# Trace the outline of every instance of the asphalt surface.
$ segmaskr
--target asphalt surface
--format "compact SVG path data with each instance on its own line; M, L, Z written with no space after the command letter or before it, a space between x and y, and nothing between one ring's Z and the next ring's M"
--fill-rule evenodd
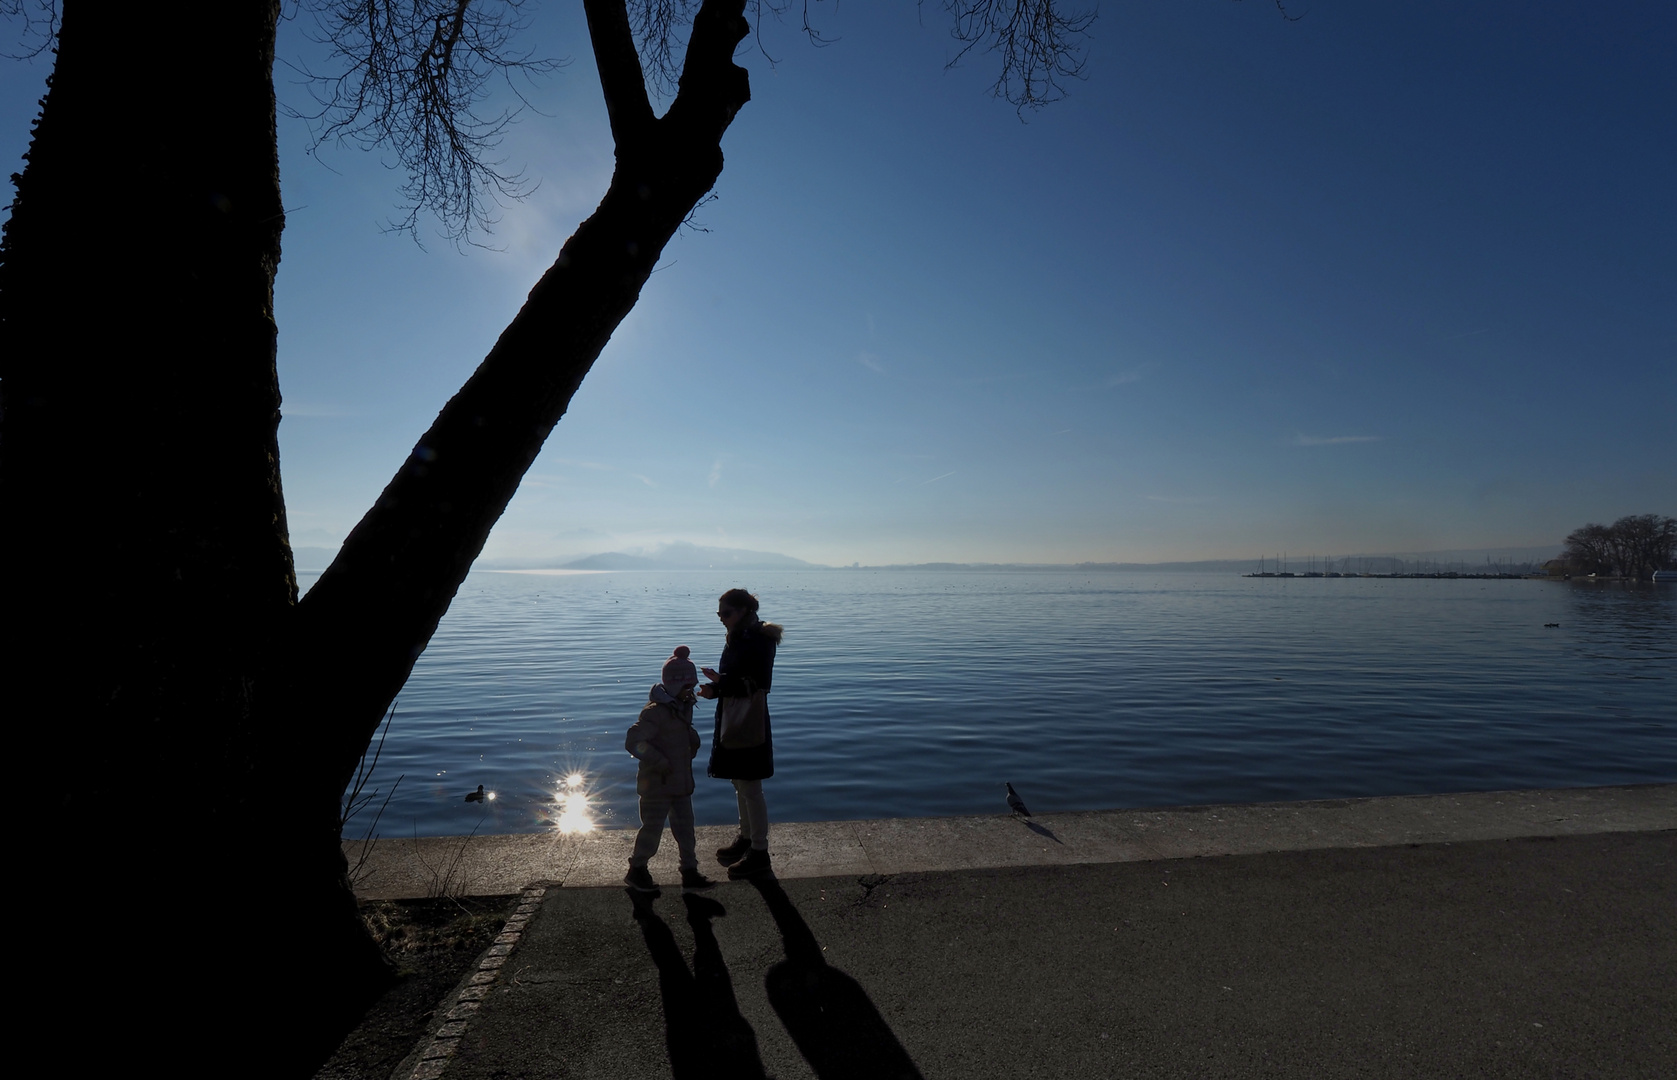
M1677 1052L1677 833L1669 830L1152 860L725 883L693 902L668 885L658 900L637 900L621 887L550 888L448 1062L447 1078L944 1077L1534 1077L1671 1078Z

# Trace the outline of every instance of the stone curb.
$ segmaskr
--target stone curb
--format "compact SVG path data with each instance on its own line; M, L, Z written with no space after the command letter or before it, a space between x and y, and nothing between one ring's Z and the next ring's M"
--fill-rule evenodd
M770 832L776 875L782 879L1080 863L1127 862L1326 848L1349 848L1677 828L1677 783L1609 787L1464 793L1038 814L1030 821L1006 815L775 824ZM536 880L571 888L620 884L636 831L622 827L576 836L545 834L420 838L383 844L373 852L355 891L362 899L393 899L429 895L434 882L430 866L454 866L462 894L507 895ZM674 884L677 851L667 839L649 867L656 879ZM700 826L697 839L701 852L728 844L738 832L731 826Z
M522 888L518 904L494 942L482 955L478 964L439 1005L436 1013L443 1021L395 1070L393 1077L403 1080L436 1080L443 1076L480 1005L502 973L507 961L547 890L545 883Z

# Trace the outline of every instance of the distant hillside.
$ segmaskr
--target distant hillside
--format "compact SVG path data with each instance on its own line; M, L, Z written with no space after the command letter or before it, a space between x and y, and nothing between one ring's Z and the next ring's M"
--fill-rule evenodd
M1159 563L1100 563L1088 562L1072 564L1058 563L967 563L939 562L915 564L893 564L847 568L873 571L978 572L1158 572L1245 573L1258 569L1258 559L1245 560L1219 560Z
M1440 569L1479 569L1489 562L1531 566L1556 556L1560 546L1449 550L1394 554L1331 556L1326 561L1322 555L1291 555L1287 560L1287 569L1301 573L1308 568L1387 573L1435 566ZM850 568L875 571L1050 572L1101 572L1250 573L1263 569L1280 570L1273 556L1263 558L1146 563L1130 562L1084 562L1072 564L935 562L915 564L893 564Z
M323 571L337 555L338 548L312 547L293 547L294 568L298 571Z
M503 559L481 560L474 567L489 570L555 569L614 571L753 570L804 570L827 569L823 566L780 554L739 549L707 547L686 543L673 543L657 547L648 553L607 552L573 559Z
M646 551L608 552L579 557L479 559L473 567L480 570L527 570L662 571L726 570L749 571L790 570L839 570L949 572L1098 572L1250 573L1260 569L1260 559L1179 561L1156 563L1122 562L1086 562L1071 564L937 562L844 567L829 567L777 553L673 543ZM1287 569L1301 573L1313 564L1315 568L1389 573L1398 570L1426 568L1474 570L1487 563L1537 565L1559 554L1559 545L1333 556L1329 567L1320 556L1289 555ZM304 572L324 570L338 551L332 547L294 547L295 568ZM1273 556L1266 556L1261 566L1266 569L1279 569Z

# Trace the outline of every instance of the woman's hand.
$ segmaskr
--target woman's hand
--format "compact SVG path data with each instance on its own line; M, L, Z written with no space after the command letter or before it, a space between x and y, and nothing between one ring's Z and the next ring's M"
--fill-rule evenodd
M706 678L712 682L716 682L720 679L720 675L716 670L709 667L705 667L700 670Z
M697 692L700 697L707 699L714 699L718 697L717 686L713 683L707 683L697 687ZM707 668L706 675L714 679L714 675Z

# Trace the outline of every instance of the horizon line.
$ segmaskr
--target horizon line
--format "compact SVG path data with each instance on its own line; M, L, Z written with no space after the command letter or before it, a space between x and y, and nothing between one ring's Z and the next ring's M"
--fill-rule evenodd
M1265 563L1283 563L1273 555L1157 560L1127 559L1089 559L1062 561L930 559L912 562L826 564L777 553L747 549L717 548L716 552L743 555L749 557L715 562L617 567L585 566L579 564L615 557L653 564L660 562L659 556L608 551L578 556L497 556L473 561L472 570L499 572L565 571L570 572L632 572L638 570L711 572L731 569L761 571L913 570L918 569L1059 569L1204 567L1255 568ZM1285 557L1286 564L1323 564L1323 568L1350 560L1432 561L1464 564L1502 560L1538 563L1554 556L1540 553L1560 550L1563 545L1552 543L1484 548L1441 548L1425 550ZM292 551L334 557L338 548L301 544ZM299 567L300 572L314 572L325 567Z

